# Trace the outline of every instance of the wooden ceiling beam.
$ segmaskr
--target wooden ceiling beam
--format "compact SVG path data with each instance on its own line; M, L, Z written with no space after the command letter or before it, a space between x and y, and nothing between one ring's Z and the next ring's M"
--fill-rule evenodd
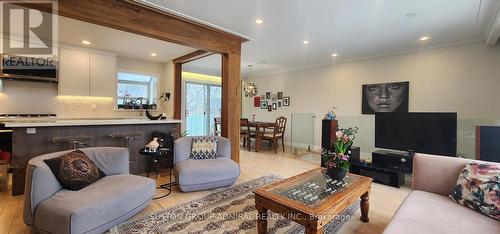
M241 49L241 43L247 41L247 39L224 32L220 30L185 19L179 17L169 13L160 11L143 5L126 0L77 0L58 0L58 15L108 27L149 37L203 50L221 53L239 53ZM45 9L43 5L39 4L22 3L23 6L48 12L50 9Z
M180 64L186 63L199 59L215 54L214 52L211 52L203 50L197 50L193 52L192 52L174 59L172 60L174 64L175 63L182 63Z

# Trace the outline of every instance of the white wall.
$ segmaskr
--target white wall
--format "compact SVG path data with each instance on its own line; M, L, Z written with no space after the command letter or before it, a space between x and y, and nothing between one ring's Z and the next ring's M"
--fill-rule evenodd
M64 97L58 96L57 85L53 84L33 82L4 81L3 86L3 93L0 93L0 113L4 114L25 113L56 113L58 117L71 118L86 118L127 117L141 117L143 113L133 110L116 110L116 105L112 98L93 97ZM120 57L117 57L117 70L143 72L158 75L159 82L158 95L165 90L173 89L173 66L169 63L157 63ZM172 99L167 102L159 102L160 111L167 112L168 116L172 117Z
M315 145L320 145L320 133L319 124L324 113L333 106L337 107L337 111L341 127L360 126L360 133L355 145L360 145L363 153L371 153L374 149L374 115L361 115L361 84L400 81L410 81L409 107L412 112L434 111L447 112L458 112L459 124L458 152L470 157L474 155L474 125L479 124L491 124L500 125L500 48L488 48L481 42L438 48L410 53L356 61L347 63L323 66L308 69L278 73L247 79L254 81L259 90L259 95L268 91L274 92L283 91L285 96L291 96L291 106L280 108L276 111L270 112L253 107L253 102L251 98L243 98L243 116L251 117L251 113L256 113L256 120L272 120L281 114L290 118L292 113L313 113L317 115L315 122ZM291 132L287 131L288 140Z

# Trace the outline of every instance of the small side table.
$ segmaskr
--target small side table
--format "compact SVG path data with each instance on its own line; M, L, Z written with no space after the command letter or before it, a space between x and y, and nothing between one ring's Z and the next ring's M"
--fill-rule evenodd
M144 148L139 150L139 153L145 157L146 175L149 179L149 174L152 163L155 159L164 155L169 155L167 154L162 154L162 150L157 150L153 152L148 151ZM174 185L176 185L176 182L172 182L172 175L171 170L172 170L169 166L168 171L169 169L169 183L163 184L156 188L159 189L164 189L168 191L168 193L159 197L152 198L154 199L158 199L163 198L171 194L173 184ZM171 149L165 148L169 151Z

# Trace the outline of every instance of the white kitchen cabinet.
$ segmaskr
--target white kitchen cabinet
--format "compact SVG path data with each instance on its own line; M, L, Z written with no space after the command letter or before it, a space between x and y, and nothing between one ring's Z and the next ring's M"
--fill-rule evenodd
M115 56L95 53L90 53L90 96L108 97L112 97L116 96L116 58Z
M59 95L84 96L90 96L89 86L90 78L89 80L90 53L87 51L63 48L59 48L59 91Z
M59 95L84 96L109 97L114 97L116 94L116 55L109 53L95 50L91 50L84 48L59 48Z

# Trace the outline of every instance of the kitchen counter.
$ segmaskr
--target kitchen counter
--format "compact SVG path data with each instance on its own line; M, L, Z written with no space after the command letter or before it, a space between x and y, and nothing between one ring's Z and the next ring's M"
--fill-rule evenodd
M72 149L75 147L75 142L77 142L77 147L129 147L129 169L131 174L140 174L146 171L145 157L139 154L139 150L149 143L155 134L163 135L171 144L180 134L181 120L165 119L167 120L151 120L145 118L71 118L41 117L39 118L0 118L0 123L12 132L12 161L11 165L13 169L12 176L12 195L21 195L24 191L26 166L31 158L48 153ZM169 158L173 159L173 155Z
M39 127L47 127L70 126L87 126L110 125L116 125L155 124L163 124L182 123L182 120L169 119L163 120L151 120L144 118L139 119L137 118L133 119L121 118L113 118L105 119L107 118L98 119L100 118L92 119L75 119L53 118L41 118L39 119L22 119L18 120L12 119L0 119L0 123L4 124L5 127L14 128Z

